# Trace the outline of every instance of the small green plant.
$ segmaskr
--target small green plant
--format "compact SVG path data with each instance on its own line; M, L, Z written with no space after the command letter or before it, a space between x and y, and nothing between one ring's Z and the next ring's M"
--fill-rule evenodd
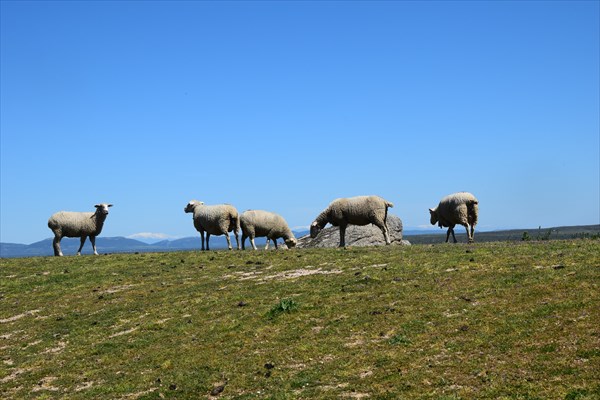
M392 345L407 345L411 344L411 341L405 336L401 334L396 334L388 340L388 343Z
M565 397L564 396L565 400L574 400L588 398L589 393L588 390L582 389L575 389L570 391L569 391Z
M524 231L521 239L523 241L530 241L531 239L531 238L528 232L526 231Z
M293 299L285 299L281 299L278 304L272 307L266 315L271 319L283 313L288 313L293 311L297 309L299 305Z

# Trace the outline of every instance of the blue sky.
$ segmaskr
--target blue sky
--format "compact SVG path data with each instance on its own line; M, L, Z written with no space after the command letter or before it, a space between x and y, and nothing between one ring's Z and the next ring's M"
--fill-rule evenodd
M240 209L266 209L283 215L292 227L307 226L334 198L376 193L396 204L391 212L402 219L406 229L429 225L429 212L444 195L466 189L480 199L480 230L600 223L600 9L598 1L382 2L53 2L1 1L0 118L0 241L29 243L53 236L46 221L56 210L91 211L97 202L114 203L101 236L129 236L144 232L170 237L197 236L184 205L193 198L209 204L230 203Z

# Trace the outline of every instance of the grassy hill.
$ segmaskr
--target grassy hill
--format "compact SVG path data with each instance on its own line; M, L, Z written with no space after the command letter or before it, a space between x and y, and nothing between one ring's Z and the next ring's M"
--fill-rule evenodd
M531 229L518 229L491 231L475 231L475 241L480 242L511 241L534 240L561 240L577 238L600 238L600 225L584 225L582 226L570 226L543 228L542 227ZM405 234L404 239L408 240L412 244L433 244L445 241L447 228L439 229L439 233L416 234ZM457 240L463 243L467 241L465 230L461 225L454 228Z
M381 399L386 398L477 399L596 399L600 397L600 240L581 239L564 241L477 243L473 245L425 245L338 249L300 249L272 252L184 252L11 259L0 259L0 398L81 399L235 399Z

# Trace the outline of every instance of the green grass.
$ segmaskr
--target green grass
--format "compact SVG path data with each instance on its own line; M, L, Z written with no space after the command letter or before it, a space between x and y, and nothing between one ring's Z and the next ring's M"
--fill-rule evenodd
M562 241L336 249L300 249L272 252L197 252L46 258L0 259L0 398L7 399L160 399L216 398L263 399L365 398L378 399L599 399L600 391L600 240L572 240Z

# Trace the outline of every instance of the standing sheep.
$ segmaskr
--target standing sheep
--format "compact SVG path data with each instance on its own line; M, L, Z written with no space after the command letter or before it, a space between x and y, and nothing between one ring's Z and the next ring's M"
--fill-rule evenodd
M345 230L349 224L358 225L366 225L371 223L380 228L384 236L386 245L390 245L390 240L386 221L388 208L393 206L393 204L378 196L357 196L357 197L337 199L331 202L327 208L319 215L311 225L310 230L310 234L311 238L315 238L328 222L335 226L339 226L340 232L340 242L339 247L345 247Z
M55 236L53 242L54 256L63 256L60 245L60 242L63 237L80 237L80 246L76 255L80 255L86 239L89 236L92 246L94 255L98 255L96 250L95 239L101 232L105 220L109 212L108 209L112 204L101 203L94 206L97 210L94 212L69 212L63 211L53 214L48 221L48 226L53 232Z
M232 250L231 239L230 241L229 232L234 232L238 251L240 249L239 238L240 223L238 212L234 206L226 204L220 205L204 205L204 203L196 200L191 200L183 210L187 213L193 213L193 218L195 229L201 233L202 246L201 250L205 251L204 237L205 232L207 233L206 240L206 250L209 250L209 243L210 235L225 235L227 240L229 250Z
M459 192L447 196L443 198L435 209L429 209L430 215L430 221L432 225L438 224L439 228L448 227L446 238L446 244L451 233L455 244L457 242L454 231L454 227L458 224L464 226L466 230L469 244L474 241L474 228L478 220L478 201L473 194L466 192ZM471 228L469 233L469 224Z
M245 250L245 240L249 237L253 250L257 249L254 240L255 237L267 237L266 250L268 249L270 240L272 239L277 250L277 238L283 238L288 248L294 247L297 241L284 218L277 214L271 212L259 210L248 210L241 214L240 221L242 232L242 250Z

